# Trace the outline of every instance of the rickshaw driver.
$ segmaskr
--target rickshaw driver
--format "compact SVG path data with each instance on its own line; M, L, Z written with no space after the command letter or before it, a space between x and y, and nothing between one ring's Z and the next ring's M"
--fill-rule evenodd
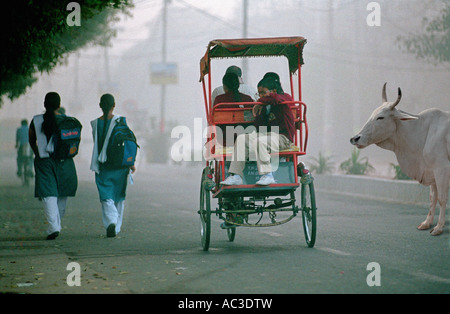
M228 67L225 73L225 75L229 73L232 73L236 74L239 80L239 92L241 93L249 96L254 100L258 99L258 94L254 87L253 87L249 85L245 84L242 78L242 69L237 66L233 65ZM217 96L221 95L226 93L224 85L223 85L214 89L211 96L212 98L212 104L216 104L215 100Z
M272 78L263 78L258 84L258 92L261 97L258 101L266 105L254 105L253 114L255 118L254 124L257 130L261 127L267 127L267 133L261 133L253 132L249 134L242 134L237 137L229 170L230 174L226 180L219 183L223 185L243 185L243 171L245 167L245 159L241 156L246 156L246 152L255 153L258 171L261 176L260 180L255 183L258 185L268 185L276 183L272 171L269 151L276 152L289 148L294 141L295 133L295 127L294 118L288 104L281 104L285 101L292 101L292 97L288 94L283 92L281 88L280 82ZM270 127L278 127L278 133L274 132ZM265 111L267 105L271 105L270 112Z

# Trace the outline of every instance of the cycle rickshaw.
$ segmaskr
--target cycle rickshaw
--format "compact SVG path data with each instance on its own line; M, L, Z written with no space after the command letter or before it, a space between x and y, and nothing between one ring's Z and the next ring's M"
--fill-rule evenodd
M200 61L200 79L203 89L206 116L209 130L204 154L207 166L203 169L200 187L200 204L199 213L201 225L201 241L204 252L209 249L211 233L211 216L214 214L224 221L220 226L227 231L228 241L234 241L237 227L266 227L280 225L290 221L301 212L303 228L307 246L314 247L316 237L316 206L313 179L311 174L299 160L299 156L305 156L308 138L308 126L306 116L307 105L301 100L301 66L303 62L302 51L307 39L301 37L281 37L275 38L237 39L214 40L209 43L205 54ZM231 161L232 150L218 144L215 129L227 126L239 126L243 127L253 124L248 118L254 105L261 104L257 102L221 103L212 106L211 91L211 61L216 58L268 57L269 56L285 56L288 62L290 81L290 93L294 101L283 102L290 106L295 120L296 132L294 145L287 150L277 152L278 169L273 173L277 183L266 186L255 185L259 177L255 162L247 161L244 171L244 181L242 185L224 186L219 184L227 175ZM296 205L295 190L301 188L300 206ZM215 209L211 209L211 197L217 199L219 206ZM297 98L294 94L294 75L297 71ZM291 214L287 218L279 220L277 214L285 215Z

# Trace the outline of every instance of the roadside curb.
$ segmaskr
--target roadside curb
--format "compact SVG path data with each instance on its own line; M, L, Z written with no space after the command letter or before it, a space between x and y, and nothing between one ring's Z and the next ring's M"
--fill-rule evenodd
M315 187L316 191L329 192L329 193L349 195L353 196L399 203L429 205L429 187L422 185L415 181L410 181L383 179L364 176L350 175L321 175L313 174L315 181Z

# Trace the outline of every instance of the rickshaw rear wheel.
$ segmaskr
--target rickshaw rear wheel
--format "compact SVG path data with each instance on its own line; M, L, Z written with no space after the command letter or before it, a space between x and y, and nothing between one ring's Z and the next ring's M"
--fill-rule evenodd
M207 178L207 173L206 168L203 171L200 187L200 207L199 212L201 225L200 226L201 243L204 251L208 251L210 243L211 225L211 218L210 195L210 191L206 188L205 181Z
M302 221L305 238L308 247L312 248L314 246L316 238L316 205L314 187L312 180L311 182L302 184L301 187L301 201Z

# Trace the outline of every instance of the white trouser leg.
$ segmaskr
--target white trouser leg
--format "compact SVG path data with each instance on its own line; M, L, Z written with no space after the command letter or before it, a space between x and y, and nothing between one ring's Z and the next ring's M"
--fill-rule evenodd
M117 222L118 217L118 213L115 205L113 200L112 199L109 199L101 201L102 207L102 218L105 229L111 224L116 224Z
M118 215L117 219L116 228L116 234L120 232L123 219L124 207L124 205L125 201L123 200L116 203L115 202L115 206L117 210Z
M57 199L57 203L60 219L61 221L64 216L66 208L67 201L68 197L58 197Z
M271 160L270 152L274 153L287 148L290 146L290 141L283 135L271 132L267 133L259 133L253 132L248 134L242 134L237 137L232 158L233 158L230 165L229 172L240 175L242 177L245 166L247 154L248 154L249 160L256 160L259 174L263 175L277 170L278 166L278 155L275 155L276 160Z
M108 199L101 202L102 206L102 218L105 229L111 224L115 224L116 228L115 227L116 233L120 232L121 227L123 219L124 205L125 201L114 202L112 199Z
M47 234L51 234L55 232L60 232L61 228L61 220L58 205L58 199L57 197L49 196L51 197L46 197L42 198L42 202L44 207L44 213L48 223Z

